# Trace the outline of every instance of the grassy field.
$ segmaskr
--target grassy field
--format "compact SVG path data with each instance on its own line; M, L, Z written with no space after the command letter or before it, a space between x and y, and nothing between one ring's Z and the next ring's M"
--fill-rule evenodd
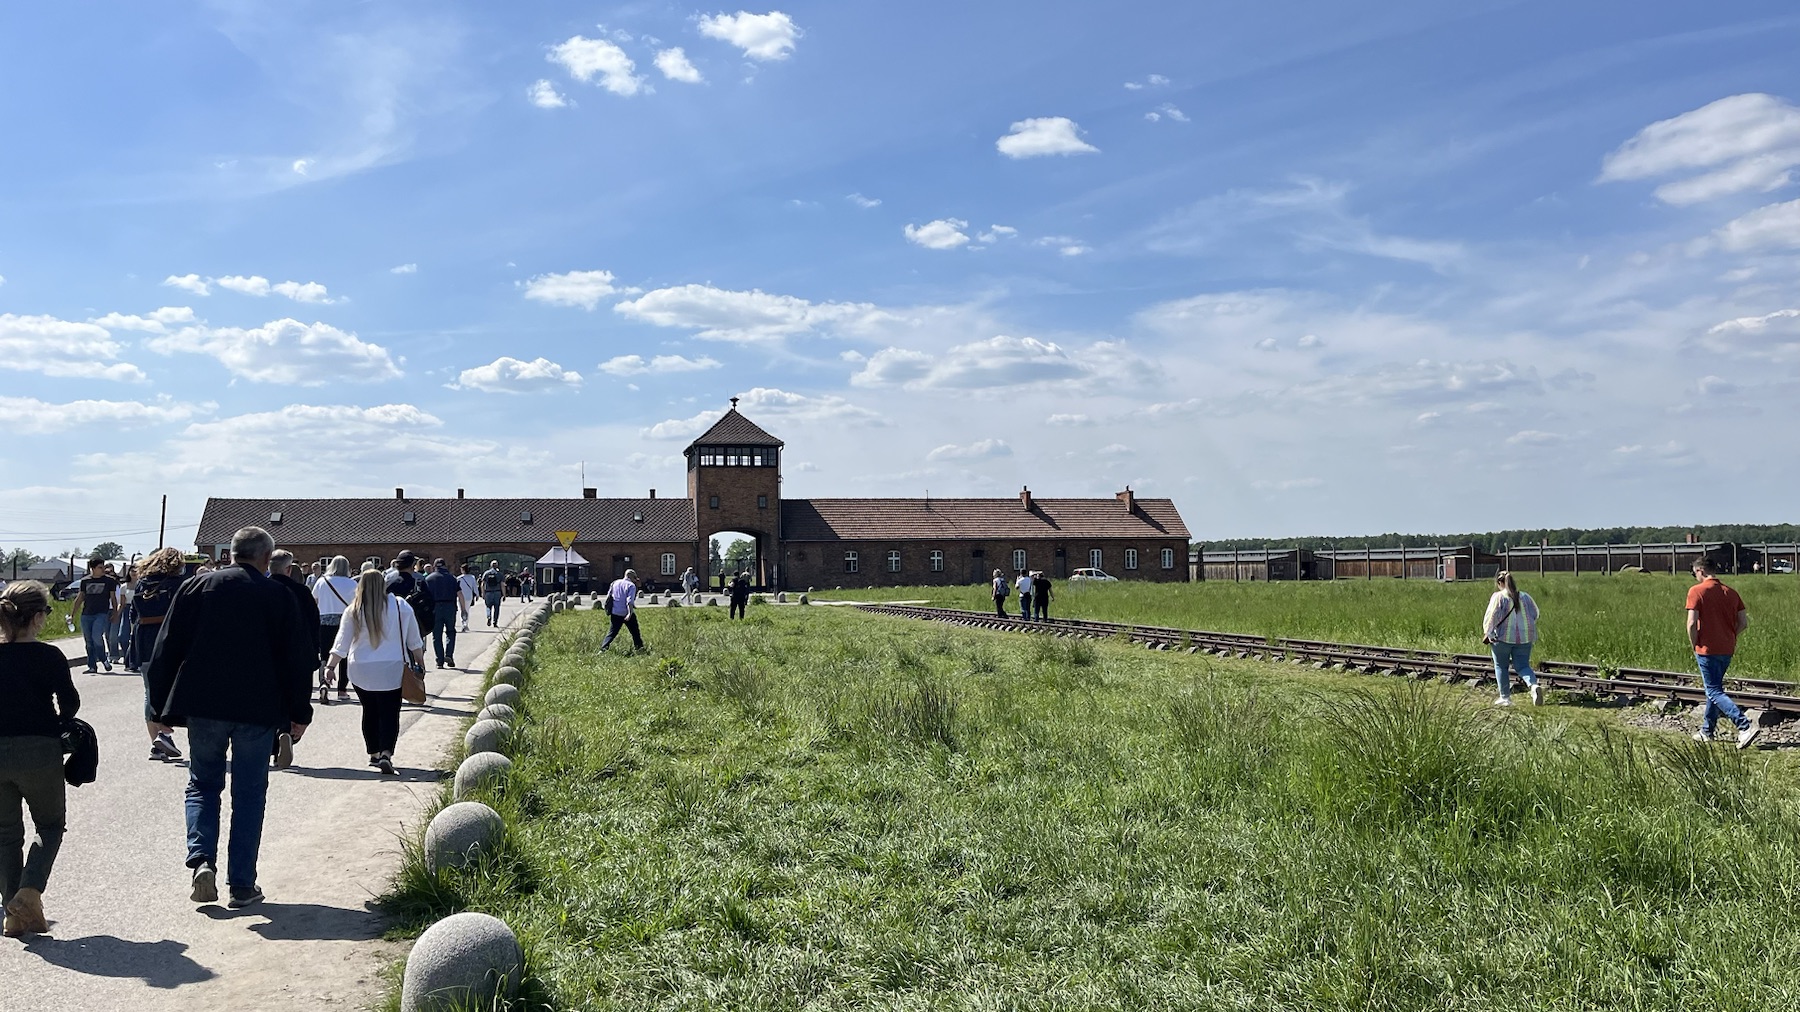
M528 950L528 1009L1150 1009L1765 1010L1800 1006L1800 842L1789 756L1696 746L1682 737L1619 731L1612 713L1561 707L1493 712L1483 693L1062 640L953 629L832 609L759 609L733 624L717 608L646 612L647 656L595 655L603 625L592 611L560 615L538 639L513 779L489 798L510 826L506 851L480 871L427 875L413 855L387 905L412 932L455 909L487 910L515 926Z
M1492 582L1450 583L1391 580L1271 583L1212 582L1175 584L1058 582L1053 589L1054 616L1465 652L1481 652L1479 625ZM1539 655L1562 660L1687 671L1695 665L1685 636L1683 602L1692 578L1658 574L1522 577L1520 584L1541 606ZM1733 674L1789 679L1800 675L1800 577L1776 575L1731 576L1728 581L1743 596L1754 621L1733 662ZM818 600L928 600L944 606L991 611L991 592L985 586L819 591Z

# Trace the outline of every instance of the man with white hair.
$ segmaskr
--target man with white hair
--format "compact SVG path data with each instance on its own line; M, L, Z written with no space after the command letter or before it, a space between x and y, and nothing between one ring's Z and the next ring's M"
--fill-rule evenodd
M635 611L635 602L638 591L636 571L628 568L621 578L612 582L607 591L605 600L611 628L599 648L603 653L607 650L622 626L630 631L635 651L645 649Z

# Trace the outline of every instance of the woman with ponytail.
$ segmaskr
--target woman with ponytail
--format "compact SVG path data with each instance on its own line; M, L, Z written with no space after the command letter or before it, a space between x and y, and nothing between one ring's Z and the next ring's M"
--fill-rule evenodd
M36 640L52 609L45 585L34 581L16 581L0 592L0 799L0 890L0 904L4 905L4 935L14 937L49 931L42 905L42 896L64 834L66 803L61 736L63 723L78 711L80 704L63 651ZM36 833L27 854L22 805L29 810Z
M398 775L391 760L397 743L402 699L401 690L404 667L410 663L422 668L423 642L413 609L387 591L386 578L381 571L366 568L357 579L355 593L343 614L327 662L327 681L336 670L344 670L362 705L362 731L370 763L385 775Z
M1529 662L1533 645L1537 637L1538 608L1532 598L1518 589L1510 571L1500 571L1495 578L1496 589L1490 598L1483 619L1483 643L1489 645L1493 657L1499 693L1494 706L1511 706L1511 672L1516 670L1528 685L1533 706L1543 703L1543 691Z

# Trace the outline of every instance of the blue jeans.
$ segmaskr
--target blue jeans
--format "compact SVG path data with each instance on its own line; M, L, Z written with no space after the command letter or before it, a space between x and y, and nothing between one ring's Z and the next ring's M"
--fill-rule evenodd
M497 626L501 609L502 595L501 591L489 591L484 594L484 600L487 607L487 626Z
M1020 615L1023 620L1031 620L1031 595L1027 594L1019 594Z
M258 857L266 806L270 756L278 730L274 727L190 717L188 727L190 775L185 798L187 834L187 865L191 868L204 863L216 865L220 830L221 795L226 783L228 746L232 809L226 878L230 888L247 889L256 886Z
M441 663L454 656L457 631L458 607L456 601L439 601L434 604L431 634L436 660Z
M91 671L99 664L105 664L107 669L111 670L106 638L111 622L109 613L102 612L97 614L82 614L79 620L86 653L86 668Z
M1496 641L1490 644L1500 697L1510 699L1511 685L1509 670L1516 671L1521 675L1528 686L1535 686L1537 679L1529 664L1533 643L1508 643Z
M1711 736L1717 716L1722 715L1732 721L1739 731L1749 730L1751 724L1735 703L1724 691L1723 683L1733 655L1695 654L1707 698L1703 718L1702 731Z

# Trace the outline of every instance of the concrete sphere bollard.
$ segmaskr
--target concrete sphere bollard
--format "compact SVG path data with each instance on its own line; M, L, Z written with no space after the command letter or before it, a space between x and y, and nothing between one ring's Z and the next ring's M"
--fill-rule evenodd
M521 687L523 683L522 671L517 666L509 665L502 665L495 673L493 680L496 685L506 684L516 687Z
M466 753L472 754L480 752L503 752L511 735L511 726L503 722L491 719L478 721L470 727L465 736Z
M504 780L510 773L513 764L508 758L496 752L483 752L467 756L459 766L455 774L453 790L453 799L458 802L468 800L473 792Z
M718 606L719 602L717 598L707 598L706 605L710 607L714 607Z
M434 873L444 869L461 868L471 863L483 854L490 853L497 848L505 828L502 818L490 806L474 801L460 801L447 806L433 817L427 828L424 845L424 856L427 869Z
M484 705L504 704L515 708L519 705L521 694L517 686L509 683L500 683L495 685L486 692L483 701Z
M527 663L529 655L525 651L509 650L503 657L501 661L501 667L513 667L522 670Z
M498 720L511 726L518 724L518 713L513 706L506 704L488 704L481 710L476 719L477 723L488 720Z
M489 915L467 911L448 916L429 927L416 942L407 959L403 976L400 1012L449 1012L456 1009L489 1008L516 998L523 972L523 951L515 935L505 923Z
M561 601L557 601L552 606L552 613L560 613L564 611L564 605Z

